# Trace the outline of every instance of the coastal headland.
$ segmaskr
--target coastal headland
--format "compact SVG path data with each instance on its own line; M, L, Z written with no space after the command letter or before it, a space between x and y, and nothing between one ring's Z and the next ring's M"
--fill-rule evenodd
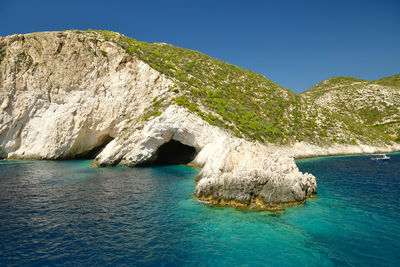
M71 30L60 32L46 32L0 37L0 157L4 159L61 159L90 158L99 167L120 165L133 167L169 164L192 164L201 168L194 193L195 197L211 204L256 207L262 209L275 209L288 205L303 203L306 198L317 194L317 180L312 174L300 172L293 158L346 154L387 152L400 150L398 110L395 99L400 98L396 77L378 82L336 81L324 82L324 86L299 95L274 83L261 75L215 59L196 51L175 47L169 44L140 42L115 32L90 30L86 31ZM372 117L361 109L342 109L334 103L332 88L342 89L358 85L365 92L380 91L379 101L369 103L376 114ZM356 98L353 94L352 98L360 102L370 98ZM344 95L340 101L347 101Z

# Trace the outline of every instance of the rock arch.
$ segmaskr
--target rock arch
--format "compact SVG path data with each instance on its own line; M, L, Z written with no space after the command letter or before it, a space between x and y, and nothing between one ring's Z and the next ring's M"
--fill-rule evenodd
M152 156L148 161L143 162L140 166L159 165L185 164L187 164L194 160L197 154L196 150L193 146L186 145L177 140L171 139L171 140L159 146Z

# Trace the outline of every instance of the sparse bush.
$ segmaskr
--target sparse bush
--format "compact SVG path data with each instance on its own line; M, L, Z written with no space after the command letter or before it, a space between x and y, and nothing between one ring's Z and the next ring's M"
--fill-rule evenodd
M100 51L102 55L102 56L107 57L107 52L103 50L100 50Z

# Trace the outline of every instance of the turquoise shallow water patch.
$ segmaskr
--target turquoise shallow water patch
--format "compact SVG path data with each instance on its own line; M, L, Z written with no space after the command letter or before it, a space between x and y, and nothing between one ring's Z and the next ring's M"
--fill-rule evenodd
M93 168L88 161L76 161L0 162L0 262L5 265L124 265L157 266L163 265L216 266L238 265L251 266L306 266L367 265L396 266L400 261L400 231L398 225L400 221L400 154L393 154L390 162L378 163L370 161L368 156L338 157L301 160L297 161L300 170L316 174L318 185L318 196L299 206L291 207L279 212L272 212L207 206L193 198L194 178L198 173L197 169L181 165L146 168Z

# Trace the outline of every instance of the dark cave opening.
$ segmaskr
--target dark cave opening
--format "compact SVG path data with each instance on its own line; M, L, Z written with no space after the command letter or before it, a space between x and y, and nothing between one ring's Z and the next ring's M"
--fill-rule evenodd
M104 149L107 144L111 142L114 138L108 135L106 135L102 137L99 143L99 145L88 151L77 155L73 158L76 159L93 159Z
M186 145L185 145L178 141L171 139L169 142L165 143L159 147L155 154L153 160L144 165L168 165L183 164L187 164L194 160L197 154L196 148Z

